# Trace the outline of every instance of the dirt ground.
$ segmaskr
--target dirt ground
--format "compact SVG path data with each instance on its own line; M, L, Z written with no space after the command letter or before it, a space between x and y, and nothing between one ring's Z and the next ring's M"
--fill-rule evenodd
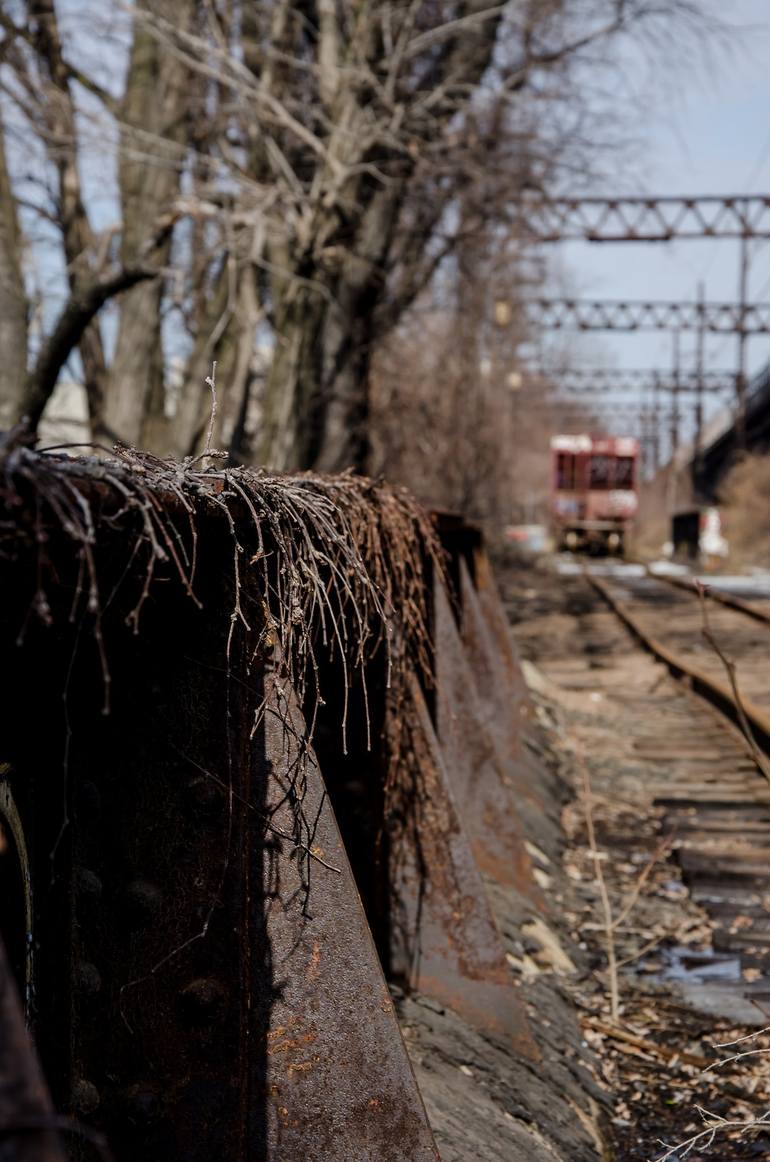
M770 1119L770 1037L760 1030L770 1024L770 989L747 953L737 966L718 952L713 921L685 883L681 863L682 841L665 808L655 803L673 783L695 775L721 729L712 714L635 645L611 612L599 602L583 578L558 576L549 568L508 564L499 575L541 727L542 757L573 791L564 811L562 942L572 963L544 969L535 940L531 965L524 963L523 972L558 971L578 1009L584 1039L595 1058L595 1079L608 1096L610 1110L606 1128L612 1144L610 1156L625 1162L684 1159L693 1162L770 1157L770 1128L755 1123ZM735 739L735 771L745 768L745 754ZM729 915L730 924L742 925L739 907ZM618 990L617 1013L612 1012L613 978ZM737 1053L741 1059L720 1066L716 1063ZM729 759L731 740L718 742ZM607 970L611 956L617 962L614 973ZM747 1036L738 1046L719 1047ZM596 830L592 846L588 823Z

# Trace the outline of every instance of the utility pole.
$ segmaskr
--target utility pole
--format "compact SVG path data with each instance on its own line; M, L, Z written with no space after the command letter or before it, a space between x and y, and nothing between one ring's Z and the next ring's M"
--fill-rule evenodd
M746 322L750 260L748 235L745 233L741 236L740 247L739 297L738 347L737 356L736 395L736 414L735 431L737 448L742 451L746 445L746 400L747 388L746 365L746 354L748 334Z
M680 423L679 400L680 372L680 331L676 329L674 333L673 356L673 374L671 408L670 438L671 442L671 456L673 460L679 446L679 427Z
M660 466L660 377L656 374L654 378L653 391L652 426L652 446L653 472L656 474Z
M699 313L699 325L697 335L696 364L695 436L694 456L692 461L693 485L696 486L700 475L703 426L703 404L705 363L705 315L704 306L705 298L704 285L702 281L698 285L697 297Z

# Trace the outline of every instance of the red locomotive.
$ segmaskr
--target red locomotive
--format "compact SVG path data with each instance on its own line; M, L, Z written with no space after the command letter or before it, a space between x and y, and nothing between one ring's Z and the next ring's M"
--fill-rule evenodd
M551 514L557 548L571 551L590 550L622 555L626 536L638 508L637 486L639 458L639 444L635 438L580 435L558 435L551 438L552 475Z

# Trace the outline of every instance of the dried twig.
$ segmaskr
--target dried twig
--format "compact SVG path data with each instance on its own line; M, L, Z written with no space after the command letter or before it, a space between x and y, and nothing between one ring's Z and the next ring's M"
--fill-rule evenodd
M706 1127L679 1144L672 1145L659 1139L659 1144L665 1148L665 1152L657 1158L654 1162L666 1162L670 1159L686 1159L695 1148L708 1149L714 1142L718 1134L734 1129L744 1133L752 1130L770 1127L770 1110L755 1119L739 1120L728 1120L717 1114L706 1110L702 1107L695 1106Z
M430 682L431 652L426 568L443 569L441 552L427 516L408 494L357 476L269 476L244 468L205 467L196 459L174 464L129 448L117 448L113 460L79 459L39 453L11 440L0 451L0 495L15 520L0 529L0 551L14 555L31 552L37 581L28 616L51 622L57 578L48 547L55 542L60 553L70 544L79 575L68 619L96 641L106 694L110 684L109 661L102 635L102 613L122 600L124 620L139 633L145 604L158 581L178 583L183 597L201 605L194 588L199 534L202 523L223 522L233 548L230 562L217 563L230 593L228 606L210 610L211 616L223 618L226 644L221 664L227 692L239 678L231 668L231 657L274 659L274 671L254 715L252 739L268 711L276 707L290 743L292 757L283 801L291 804L295 829L291 834L308 899L316 819L305 814L308 765L319 709L326 702L322 675L332 663L342 669L340 729L345 740L350 688L361 688L368 736L367 668L379 655L396 706L411 672ZM398 763L398 737L395 733L386 793L396 791L398 778L413 777L407 766ZM215 776L226 785L230 812L235 806L229 754L227 772ZM110 587L102 598L101 561L110 557ZM210 451L215 411L214 368L210 381L214 401L206 449ZM292 692L305 715L303 720L292 709ZM227 869L228 852L223 853L223 876ZM208 920L196 938L207 934Z
M213 360L211 376L206 377L206 384L209 386L211 394L211 408L204 455L207 456L211 454L214 425L217 413L216 372L217 362Z
M613 917L611 905L602 868L602 861L597 845L594 825L592 803L592 791L588 766L580 744L576 743L575 752L581 774L583 803L589 846L593 860L596 880L602 905L607 954L611 1017L613 1022L617 1023L619 1019L619 990Z

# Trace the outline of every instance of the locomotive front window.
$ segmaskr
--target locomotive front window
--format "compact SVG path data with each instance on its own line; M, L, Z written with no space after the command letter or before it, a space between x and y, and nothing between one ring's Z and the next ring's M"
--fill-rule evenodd
M634 487L634 461L632 457L618 457L615 466L615 487L618 489L629 490Z
M590 460L589 483L590 490L605 490L612 488L612 458L605 455L593 455Z
M575 456L570 453L559 453L557 457L557 478L556 485L558 490L572 491L575 487Z

